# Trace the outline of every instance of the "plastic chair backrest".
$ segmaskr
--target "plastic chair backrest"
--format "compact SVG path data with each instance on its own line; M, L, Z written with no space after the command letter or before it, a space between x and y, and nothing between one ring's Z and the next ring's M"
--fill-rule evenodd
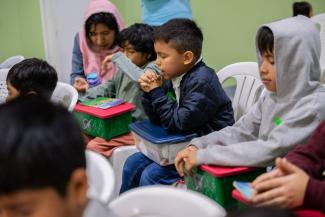
M86 154L87 172L89 188L88 193L88 197L91 199L97 200L102 203L107 205L112 200L115 186L115 179L114 172L110 164L106 158L101 155L91 151L86 150Z
M257 100L261 94L264 88L259 76L258 64L255 62L238 62L240 63L235 63L227 66L223 68L217 73L220 83L222 83L230 78L234 78L237 84L235 93L234 98L232 102L233 109L234 109L235 118L236 122L242 115L246 114L249 109Z
M312 21L319 24L320 26L320 32L321 48L321 52L320 63L322 71L321 74L321 80L324 84L325 82L325 13L321 13L323 14L319 14L312 17L311 18Z
M181 216L188 217L221 217L226 215L225 210L215 202L201 194L195 192L178 189L170 186L148 186L144 187L136 188L122 194L108 205L112 213L118 216L129 217L142 216L151 217L153 216L158 217L177 217Z
M78 93L76 89L69 84L61 82L58 82L56 87L52 95L51 100L53 102L61 104L66 107L69 111L73 111L74 108L78 100Z
M13 56L8 58L0 64L0 69L3 68L11 68L11 67L25 59L23 56L19 55L15 56Z
M116 186L114 194L114 197L117 197L119 195L119 191L122 183L122 176L124 164L127 158L133 154L139 151L134 144L129 146L121 146L116 148L113 152L109 159L110 163L111 162L115 175L115 180Z
M9 70L9 68L5 68L7 69L0 69L0 104L4 103L8 94L6 82L6 78Z

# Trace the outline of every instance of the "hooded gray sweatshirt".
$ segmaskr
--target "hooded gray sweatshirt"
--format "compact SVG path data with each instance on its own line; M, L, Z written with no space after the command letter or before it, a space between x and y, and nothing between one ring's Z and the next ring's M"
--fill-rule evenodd
M304 16L297 16L268 24L263 26L269 27L273 33L274 37L274 53L276 72L276 83L277 89L275 93L266 91L248 113L238 120L234 125L201 137L192 140L191 144L199 148L196 158L198 165L203 164L209 164L231 166L256 166L261 167L272 165L276 157L283 156L297 144L305 142L321 121L325 120L325 89L319 81L320 77L320 40L319 33L314 23ZM259 65L261 64L261 55L257 50L257 57Z

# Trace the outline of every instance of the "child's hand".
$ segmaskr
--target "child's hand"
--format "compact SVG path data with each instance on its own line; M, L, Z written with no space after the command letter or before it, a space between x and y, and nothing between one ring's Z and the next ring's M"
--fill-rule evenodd
M149 92L154 89L158 87L162 86L162 81L161 76L160 76L155 73L151 71L147 71L140 77L139 82L141 89L145 92Z
M73 85L75 89L79 92L86 92L88 90L89 86L86 80L86 79L79 77L78 76L75 80L74 85Z
M177 153L175 160L175 165L177 172L178 170L179 175L183 177L184 175L183 164L185 164L185 169L190 172L195 165L196 167L196 155L198 148L192 145L190 145L190 146L184 149Z
M258 185L263 182L273 179L277 177L283 176L284 174L277 168L276 168L271 171L263 174L257 177L252 183L253 188L257 185Z
M273 174L273 177L268 178L258 182L254 182L254 185L253 185L255 192L252 199L253 203L259 206L277 206L285 208L292 208L297 207L303 204L304 198L305 193L309 177L304 171L292 164L285 159L280 159L280 158L276 160L277 169L282 172L282 176L278 174Z
M103 72L107 70L107 66L112 60L114 54L109 54L111 55L107 55L103 61L101 67L101 71Z

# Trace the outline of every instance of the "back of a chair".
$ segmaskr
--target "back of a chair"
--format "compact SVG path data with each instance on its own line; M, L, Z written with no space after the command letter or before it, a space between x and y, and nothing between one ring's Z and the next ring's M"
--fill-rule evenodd
M0 69L0 104L4 103L8 94L6 82L6 79L9 69L10 68L6 69L8 68L4 69Z
M14 56L10 57L0 64L0 104L4 103L6 98L8 94L6 82L7 75L9 71L10 68L14 65L24 60L24 57L20 55L16 55L18 56Z
M53 102L61 104L66 107L69 111L73 111L74 108L78 100L78 93L74 87L73 87L69 84L61 82L58 82L56 87L52 95L51 100Z
M8 58L0 64L0 69L3 68L9 68L7 69L11 68L11 67L25 59L24 56L20 55L16 55L18 56L13 56Z
M124 164L127 158L138 151L138 150L135 145L131 145L127 146L122 146L115 148L109 160L112 165L115 174L115 178L116 188L114 193L114 197L116 197L119 195L119 191L122 183L122 176Z
M314 22L319 24L320 26L320 30L321 48L321 53L320 62L322 71L321 76L321 80L324 84L325 82L325 13L320 14L316 15L311 18Z
M235 63L222 68L217 74L221 84L229 78L234 78L236 81L236 89L234 97L232 104L234 110L236 122L243 114L244 116L250 108L257 100L261 94L264 87L260 79L259 75L258 64L255 62L238 62L240 63Z
M133 189L122 194L110 203L109 207L114 215L128 217L142 216L169 217L177 217L181 216L188 217L221 217L225 216L225 210L213 201L203 195L192 191L188 191L168 186L148 186Z
M103 204L107 204L112 200L115 186L115 179L114 172L110 164L106 158L101 155L91 151L87 150L86 153L87 172L89 187L88 196L91 199L97 200Z

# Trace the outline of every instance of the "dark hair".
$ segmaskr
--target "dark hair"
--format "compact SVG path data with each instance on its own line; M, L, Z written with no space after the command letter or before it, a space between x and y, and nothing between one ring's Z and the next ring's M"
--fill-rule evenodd
M203 40L203 36L202 32L195 22L189 19L184 19L176 18L178 19L173 19L158 27L155 31L154 40L157 41L163 41L169 44L179 52L182 53L186 51L192 51L197 59L200 57L201 53Z
M1 140L0 153L0 194L10 194L21 190L30 189L40 189L49 187L53 187L60 195L64 196L66 192L66 188L71 176L72 172L78 168L85 168L85 155L84 144L79 126L72 115L63 107L53 104L47 100L34 95L30 95L26 97L19 97L5 104L0 106L0 136Z
M243 209L231 212L228 213L227 217L274 217L272 216L281 217L295 217L295 214L291 211L286 209L282 209L274 207L260 207L256 208L255 206L254 208L250 207L252 208Z
M48 99L50 98L56 86L58 79L56 70L49 64L45 61L40 59L34 58L29 58L31 59L26 59L15 65L9 70L6 80L8 82L19 91L21 96L25 96L31 93L32 91L41 96Z
M115 35L115 39L113 45L116 45L116 39L119 31L119 27L117 21L115 17L112 13L106 12L99 12L101 13L96 13L91 15L86 21L85 24L85 28L86 36L89 40L90 34L90 32L92 25L103 24L109 28L110 29L114 31Z
M117 41L119 46L123 47L128 43L132 45L136 51L143 53L150 54L150 58L147 60L152 61L156 59L156 54L154 48L154 30L150 25L144 24L136 23L121 31L118 35Z
M266 27L263 27L258 31L257 36L257 45L258 49L261 54L266 53L273 53L274 45L274 38L273 33L270 28Z
M301 1L303 2L294 2L292 6L293 8L293 16L302 15L309 17L310 17L310 13L312 9L312 8L311 4L305 1Z

